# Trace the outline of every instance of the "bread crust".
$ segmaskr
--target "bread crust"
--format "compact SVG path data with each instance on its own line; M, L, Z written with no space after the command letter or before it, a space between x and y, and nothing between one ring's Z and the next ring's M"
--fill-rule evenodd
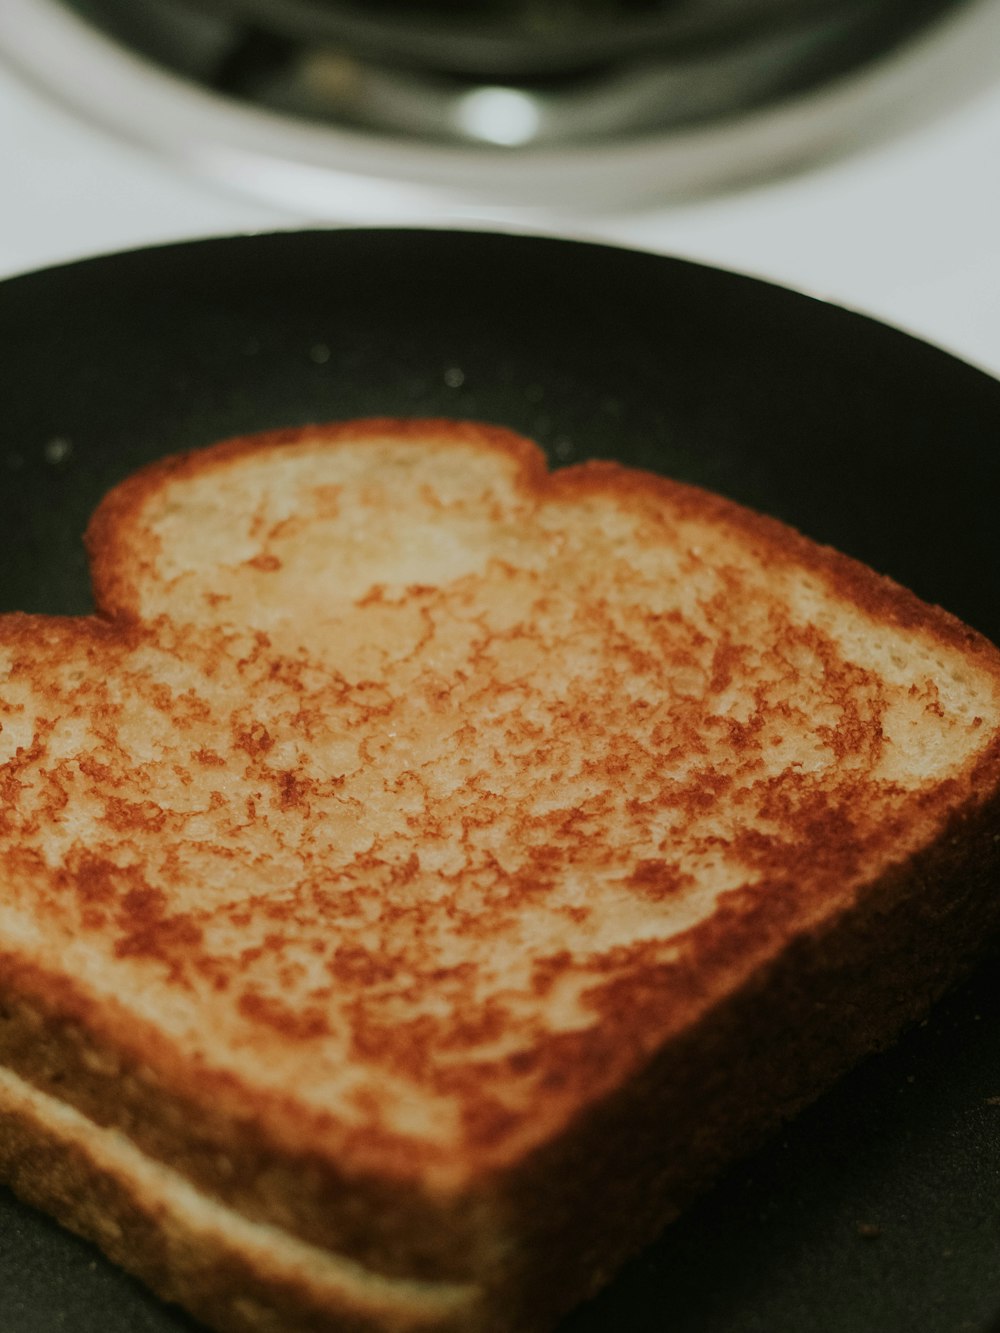
M517 485L540 498L569 499L595 493L617 495L625 502L655 509L664 503L679 512L719 522L743 534L770 557L820 573L849 602L889 623L928 630L942 641L995 666L998 651L990 641L943 608L925 602L908 589L835 548L818 543L786 524L701 487L599 458L550 471L543 451L532 441L504 427L462 420L386 417L344 422L323 422L228 438L215 444L164 457L135 471L115 486L98 505L83 535L90 563L93 596L98 615L122 623L135 616L136 578L150 568L139 532L144 505L170 480L223 471L251 455L311 445L319 440L333 449L340 443L391 438L417 442L433 439L479 451L485 449L509 456L517 470Z
M722 895L711 914L674 934L672 957L641 943L594 961L586 1001L601 1017L598 1027L541 1036L534 1056L545 1074L530 1116L510 1116L475 1092L486 1063L448 1075L469 1110L460 1144L434 1145L367 1122L353 1131L337 1118L197 1060L158 1027L16 948L0 949L0 1065L104 1127L122 1131L145 1153L240 1213L397 1280L473 1283L488 1299L453 1326L502 1333L547 1328L562 1311L597 1287L731 1160L818 1093L863 1053L886 1043L973 962L1000 916L995 886L1000 857L1000 729L947 781L892 795L891 820L858 838L838 805L816 798L800 852L746 842L752 878ZM15 657L82 644L98 671L151 641L142 590L158 582L161 553L147 515L176 482L228 476L253 459L392 440L505 459L515 492L533 505L576 507L610 498L652 532L689 521L721 533L767 567L807 572L831 596L888 633L904 631L987 681L1000 714L1000 654L983 637L891 581L775 522L696 488L600 462L549 473L536 446L506 431L467 423L375 420L270 433L161 461L126 480L103 501L87 530L97 614L90 618L4 617L0 642ZM239 1255L220 1258L216 1274L174 1278L158 1256L169 1219L141 1207L111 1171L97 1211L60 1199L44 1169L20 1170L45 1128L29 1110L1 1113L7 1172L19 1173L19 1188L103 1244L99 1216L115 1218L142 1239L111 1253L221 1328L265 1328L273 1325L222 1322ZM262 1302L288 1306L288 1327L322 1327L322 1307L292 1283L239 1271L239 1282L258 1282ZM81 1145L53 1145L82 1183L105 1178ZM668 896L664 862L642 861L634 873L637 888ZM880 744L878 722L853 717L857 753ZM537 984L547 994L572 961L553 956ZM285 1036L307 1055L313 1035L287 1019ZM760 745L747 723L730 728L732 747ZM745 1058L760 1033L770 1034L768 1053ZM383 1311L356 1328L391 1328ZM514 885L527 905L538 884Z

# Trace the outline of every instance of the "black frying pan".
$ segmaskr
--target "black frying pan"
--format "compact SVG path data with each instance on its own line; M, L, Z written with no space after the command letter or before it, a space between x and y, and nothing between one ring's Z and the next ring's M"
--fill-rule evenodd
M224 239L99 259L0 283L0 608L77 613L89 605L79 534L94 503L113 482L149 458L233 434L287 424L373 413L486 418L534 435L558 462L606 455L707 485L779 516L888 572L1000 640L1000 383L935 349L859 316L754 280L653 256L552 240L476 234L358 231ZM562 1333L987 1333L1000 1308L1000 984L987 966L888 1054L870 1059L754 1158L740 1165L599 1299L566 1320ZM0 1330L19 1333L174 1333L195 1328L76 1240L0 1192Z

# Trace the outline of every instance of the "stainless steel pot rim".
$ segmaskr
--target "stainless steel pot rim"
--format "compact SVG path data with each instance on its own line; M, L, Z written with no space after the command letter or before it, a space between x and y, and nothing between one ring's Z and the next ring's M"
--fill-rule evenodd
M612 213L669 199L688 198L801 166L933 119L1000 80L1000 7L995 0L968 0L890 55L818 90L720 122L613 143L512 152L433 144L300 121L244 105L191 84L129 53L55 0L5 0L0 10L0 55L40 89L113 134L160 153L181 166L241 192L276 203L297 216L349 221L405 216L414 220L464 217L514 221Z

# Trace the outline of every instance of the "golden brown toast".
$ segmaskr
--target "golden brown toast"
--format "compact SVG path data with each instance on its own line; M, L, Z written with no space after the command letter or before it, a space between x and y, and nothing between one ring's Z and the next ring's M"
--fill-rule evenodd
M146 468L108 495L88 528L97 615L0 617L0 1171L24 1195L97 1240L117 1259L220 1330L542 1330L598 1286L730 1160L915 1016L974 959L1000 915L1000 653L969 628L852 561L715 495L601 462L548 473L534 445L499 429L442 422L365 421L240 439Z

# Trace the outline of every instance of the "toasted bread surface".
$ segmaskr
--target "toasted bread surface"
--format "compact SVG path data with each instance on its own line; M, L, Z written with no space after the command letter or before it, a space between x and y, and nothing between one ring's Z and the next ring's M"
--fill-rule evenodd
M84 619L11 615L1 619L0 1053L11 1071L91 1124L125 1132L139 1153L250 1220L399 1281L490 1284L525 1266L530 1195L612 1126L645 1125L642 1152L619 1161L626 1248L653 1229L730 1153L922 1008L974 952L991 919L1000 787L1000 653L969 629L856 563L715 495L604 463L548 472L534 446L501 430L457 423L370 421L242 439L152 466L111 492L88 530L98 614ZM586 1245L568 1218L581 1201L569 1190L538 1233L571 1238L557 1305L599 1279L611 1247L597 1221ZM667 1174L644 1103L705 1140L673 1194L656 1187L638 1210L634 1191L643 1172ZM724 1090L713 1073L762 1021L786 1045L801 1040L803 1075L788 1082L768 1055ZM794 1001L805 984L805 1004L880 1005L866 1023L820 1022ZM728 1105L754 1092L762 1112Z

